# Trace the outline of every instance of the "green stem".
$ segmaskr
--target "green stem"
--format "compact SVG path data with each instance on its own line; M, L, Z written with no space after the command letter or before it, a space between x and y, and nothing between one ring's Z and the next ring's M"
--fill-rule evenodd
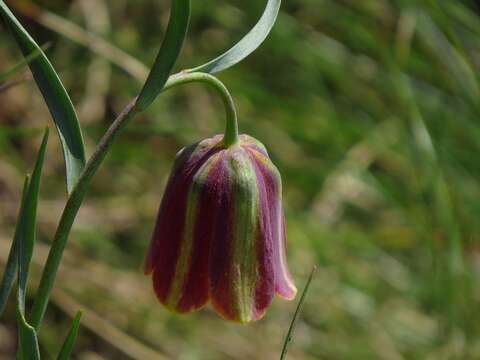
M31 324L37 331L42 321L48 304L50 295L61 260L73 223L87 191L91 180L100 166L114 141L134 116L140 112L135 105L137 99L133 99L113 122L100 141L95 151L87 163L76 185L69 196L56 231L43 272L32 310ZM226 109L227 121L224 140L226 146L230 146L238 142L238 129L236 111L232 97L223 83L212 75L201 73L190 73L182 72L169 78L162 91L167 90L176 86L192 82L202 82L211 85L221 96Z
M223 140L226 147L236 144L239 140L238 129L238 124L236 108L232 97L225 85L218 79L216 77L206 73L196 72L192 73L182 72L181 73L171 76L165 85L162 92L178 85L194 82L203 82L213 87L221 97L225 107L226 115L226 124L224 138Z
M305 300L309 289L317 269L314 265L310 274L298 304L286 336L282 350L280 360L285 360L290 344L292 340L294 330L300 314L302 311Z
M87 163L75 187L69 196L56 231L42 275L38 291L36 295L32 311L31 324L37 331L41 323L47 307L50 295L61 260L73 223L87 191L91 179L98 169L106 155L109 148L120 132L136 114L135 107L134 107L136 99L126 106L126 107L115 120L102 138L94 153Z

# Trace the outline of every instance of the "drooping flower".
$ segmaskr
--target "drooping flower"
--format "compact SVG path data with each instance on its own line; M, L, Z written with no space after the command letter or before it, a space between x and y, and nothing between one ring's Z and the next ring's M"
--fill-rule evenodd
M191 312L202 307L210 301L216 311L226 319L243 323L258 320L264 315L275 294L289 300L295 298L296 290L287 267L284 218L282 204L282 191L280 174L269 158L265 147L258 141L248 135L241 135L237 144L224 146L222 134L182 149L178 154L161 204L156 225L145 264L145 274L153 274L153 285L158 299L170 310L181 313Z

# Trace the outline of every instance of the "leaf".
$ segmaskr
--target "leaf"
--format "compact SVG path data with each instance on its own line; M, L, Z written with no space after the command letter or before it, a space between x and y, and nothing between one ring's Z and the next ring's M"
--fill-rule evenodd
M35 167L30 180L24 208L23 208L18 221L21 227L17 240L18 246L18 265L19 301L23 310L24 308L29 267L32 256L35 239L36 227L36 218L41 174L47 145L49 132L47 127L44 133L43 139L39 151Z
M22 228L20 221L17 221L15 232L7 262L7 263L0 286L0 316L5 309L7 301L17 275L18 257L18 237ZM21 204L18 217L20 220L21 215L24 211L28 191L29 181L28 175L25 180L23 189L22 196Z
M189 72L196 72L217 73L226 69L238 63L247 57L261 45L267 37L274 25L280 9L281 4L281 0L268 0L266 7L258 23L251 29L249 33L245 36L234 46L223 54L207 63L192 69L186 70Z
M18 305L17 310L18 338L19 337L18 356L17 358L24 360L40 360L40 354L37 335L35 329L27 323L20 307Z
M435 23L428 14L419 10L417 18L417 29L420 39L430 48L431 52L435 55L439 62L443 64L448 71L451 78L464 93L467 96L477 103L480 92L480 87L477 81L477 77L475 71L469 63L467 57L462 54L449 40L439 27Z
M165 37L153 66L136 102L136 108L141 111L147 108L155 99L162 90L178 58L187 34L190 17L190 0L172 0L172 6L170 18Z
M98 33L83 28L76 23L68 19L49 11L42 7L32 2L28 1L28 6L23 7L22 5L17 3L15 7L19 14L34 21L49 30L55 32L63 38L68 39L78 44L103 57L107 60L121 69L134 78L143 83L148 75L149 69L140 61L104 38Z
M40 55L29 63L30 69L51 113L59 134L62 145L65 160L67 189L69 194L75 185L86 163L83 139L79 122L72 103L65 89L53 67L44 53L28 33L18 21L6 5L3 0L0 0L0 11L11 30L17 43L25 57L36 51L40 52Z
M74 318L72 324L71 328L67 336L59 354L57 358L57 360L66 360L70 359L70 355L72 351L77 335L79 327L82 314L79 310Z
M294 316L292 320L286 337L284 343L281 355L280 360L286 359L287 352L293 336L293 333L295 329L296 323L301 312L310 286L313 279L316 271L316 267L314 267L311 272L306 284L303 292L296 309Z
M21 275L19 278L19 284L22 301L21 306L24 302L26 284L28 276L28 267L31 260L35 238L37 204L41 172L44 160L49 131L47 127L42 141L34 170L31 177L26 177L24 185L22 199L15 232L6 267L0 287L0 315L4 311L6 304L18 271ZM20 257L22 261L22 267L18 267Z
M25 317L25 306L26 292L29 268L32 256L35 238L36 226L36 218L40 180L48 139L49 132L47 127L45 131L33 173L30 181L26 181L28 189L26 193L24 204L21 210L17 225L19 228L18 235L15 240L18 259L18 279L17 302L17 322L19 330L19 348L18 353L20 359L40 359L38 340L35 329L26 322Z

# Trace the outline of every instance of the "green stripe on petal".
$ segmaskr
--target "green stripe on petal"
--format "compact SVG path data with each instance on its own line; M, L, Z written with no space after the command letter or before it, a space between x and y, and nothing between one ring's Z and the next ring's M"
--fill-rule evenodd
M231 174L232 184L232 191L234 199L234 224L233 235L232 288L234 296L234 306L241 322L248 322L252 320L252 314L255 295L257 272L257 265L256 242L258 227L259 195L255 171L253 166L247 154L243 151L233 150L230 159Z
M199 198L203 188L202 184L204 184L213 166L217 163L221 156L218 154L211 158L201 167L193 178L190 186L187 203L187 209L182 242L180 246L179 254L169 294L166 301L166 306L172 309L177 309L179 303L183 294L183 289L187 280L191 265L194 246L194 234L195 224L198 216L199 202Z

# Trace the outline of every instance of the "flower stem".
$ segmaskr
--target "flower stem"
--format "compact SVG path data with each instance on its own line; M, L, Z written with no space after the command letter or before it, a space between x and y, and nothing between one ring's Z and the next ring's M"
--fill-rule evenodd
M136 111L134 106L136 99L134 99L118 116L101 139L95 151L87 163L76 185L69 196L56 231L42 275L39 287L35 299L32 310L31 324L37 331L42 321L48 304L50 295L61 260L73 223L82 203L93 175L95 174L105 157L111 145L121 131L135 115Z
M100 166L114 141L131 120L141 111L137 110L135 97L117 117L103 136L85 167L77 183L68 198L52 243L32 309L31 324L37 331L42 321L49 301L50 295L68 238L73 224L89 186L91 180ZM227 121L224 140L225 146L230 146L238 142L238 130L236 110L232 97L223 83L212 75L201 73L190 73L182 72L169 77L162 91L172 88L178 85L194 82L202 82L211 85L221 96L226 109Z
M226 124L224 138L224 144L228 147L237 143L239 139L238 130L238 124L236 108L232 97L225 85L216 77L206 73L196 72L190 73L186 72L182 72L170 77L166 83L162 91L167 90L178 85L194 82L203 82L213 87L221 97L225 107L226 115Z

